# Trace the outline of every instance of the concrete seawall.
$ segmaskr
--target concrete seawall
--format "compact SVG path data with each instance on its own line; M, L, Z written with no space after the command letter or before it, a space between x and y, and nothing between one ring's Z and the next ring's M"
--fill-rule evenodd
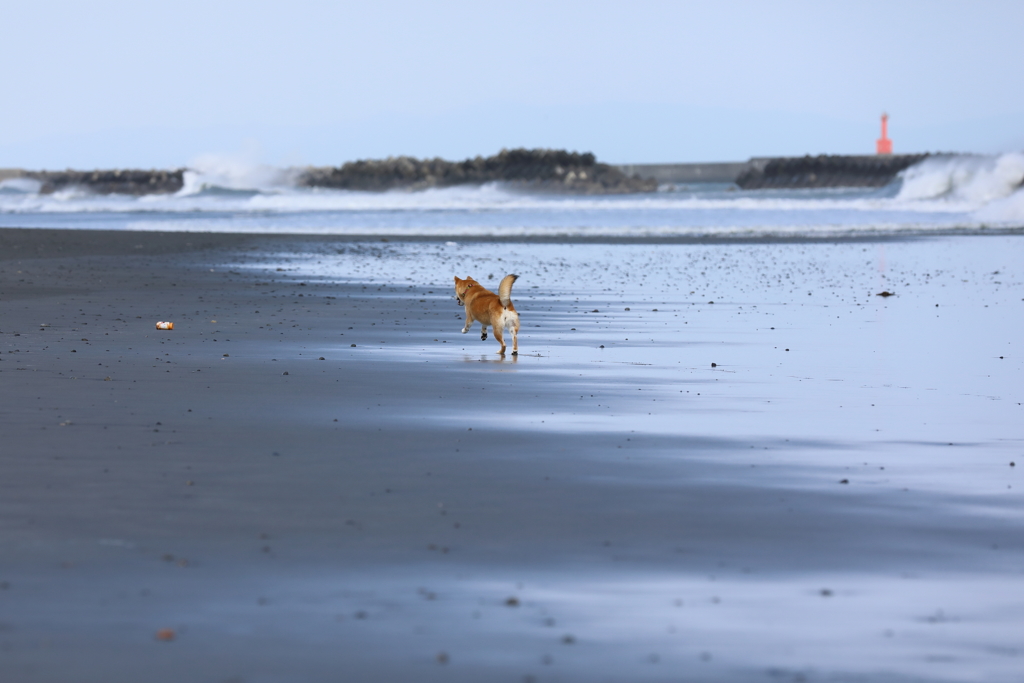
M652 178L660 184L715 183L732 183L744 172L750 167L750 162L708 162L704 163L659 164L627 164L614 166L619 170L629 176L638 175L643 178Z
M490 157L478 157L456 162L439 159L420 159L405 157L349 162L339 167L307 168L299 174L296 181L299 186L371 191L382 191L394 189L420 189L501 182L523 189L566 194L621 194L657 191L657 182L623 173L615 167L597 162L593 154L541 149L510 149Z
M725 162L666 164L625 164L616 166L623 174L654 178L660 184L734 183L743 189L785 189L839 187L881 187L893 181L899 172L926 158L928 154L908 155L825 155L797 157L755 157L745 162Z
M893 181L898 173L930 156L926 154L876 156L832 155L769 158L756 157L744 162L722 162L667 164L600 164L592 156L553 150L509 150L493 157L450 162L439 159L420 160L403 157L383 160L351 162L339 167L296 169L299 186L378 191L397 188L414 189L503 181L542 191L589 194L649 193L666 184L734 183L744 190L843 187L881 187ZM14 178L28 178L40 182L40 193L50 193L77 186L98 194L142 195L175 193L182 188L184 169L159 170L33 171L0 168L0 182Z
M748 162L748 167L733 181L744 190L761 189L831 188L842 187L882 187L893 181L898 173L926 158L928 154L873 156L826 155L785 158L755 158Z
M0 182L13 179L27 179L39 182L39 192L44 195L72 188L81 188L96 194L117 194L137 196L155 194L170 194L182 190L184 169L168 170L142 170L128 169L81 171L68 170L62 171L29 171L21 169L6 168L0 170Z

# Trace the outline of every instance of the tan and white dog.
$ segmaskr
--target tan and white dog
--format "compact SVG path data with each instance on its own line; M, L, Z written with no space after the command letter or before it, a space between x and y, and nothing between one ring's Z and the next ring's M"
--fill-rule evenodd
M519 276L512 273L503 278L499 285L498 294L489 291L473 278L462 279L454 277L456 299L459 305L465 306L466 322L462 331L463 335L468 332L475 320L482 324L481 340L487 340L487 326L492 326L494 335L501 345L499 353L504 355L506 348L503 332L510 329L513 336L512 347L512 355L518 355L519 316L510 298L512 286Z

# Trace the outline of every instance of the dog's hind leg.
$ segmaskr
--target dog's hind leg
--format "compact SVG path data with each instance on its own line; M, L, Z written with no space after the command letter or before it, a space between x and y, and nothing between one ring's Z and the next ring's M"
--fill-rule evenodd
M501 355L505 355L506 347L503 337L503 330L501 325L496 325L492 327L494 335L496 339L501 345L499 352Z
M512 355L518 355L518 341L519 321L517 315L513 322L512 328L513 342L513 346Z
M487 337L487 326L482 324L481 329L481 339L482 341L486 341Z

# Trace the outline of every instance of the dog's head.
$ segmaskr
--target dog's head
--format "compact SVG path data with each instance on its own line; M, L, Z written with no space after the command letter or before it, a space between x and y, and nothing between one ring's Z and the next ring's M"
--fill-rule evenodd
M461 279L456 276L454 277L455 297L458 305L462 306L465 305L465 295L471 287L479 286L478 282L472 278Z

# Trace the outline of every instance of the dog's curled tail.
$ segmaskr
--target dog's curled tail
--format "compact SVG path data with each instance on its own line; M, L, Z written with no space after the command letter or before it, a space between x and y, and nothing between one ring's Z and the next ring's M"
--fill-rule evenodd
M513 283L520 277L514 274L509 274L504 277L501 282L498 289L498 294L500 302L505 309L511 304L511 291Z

